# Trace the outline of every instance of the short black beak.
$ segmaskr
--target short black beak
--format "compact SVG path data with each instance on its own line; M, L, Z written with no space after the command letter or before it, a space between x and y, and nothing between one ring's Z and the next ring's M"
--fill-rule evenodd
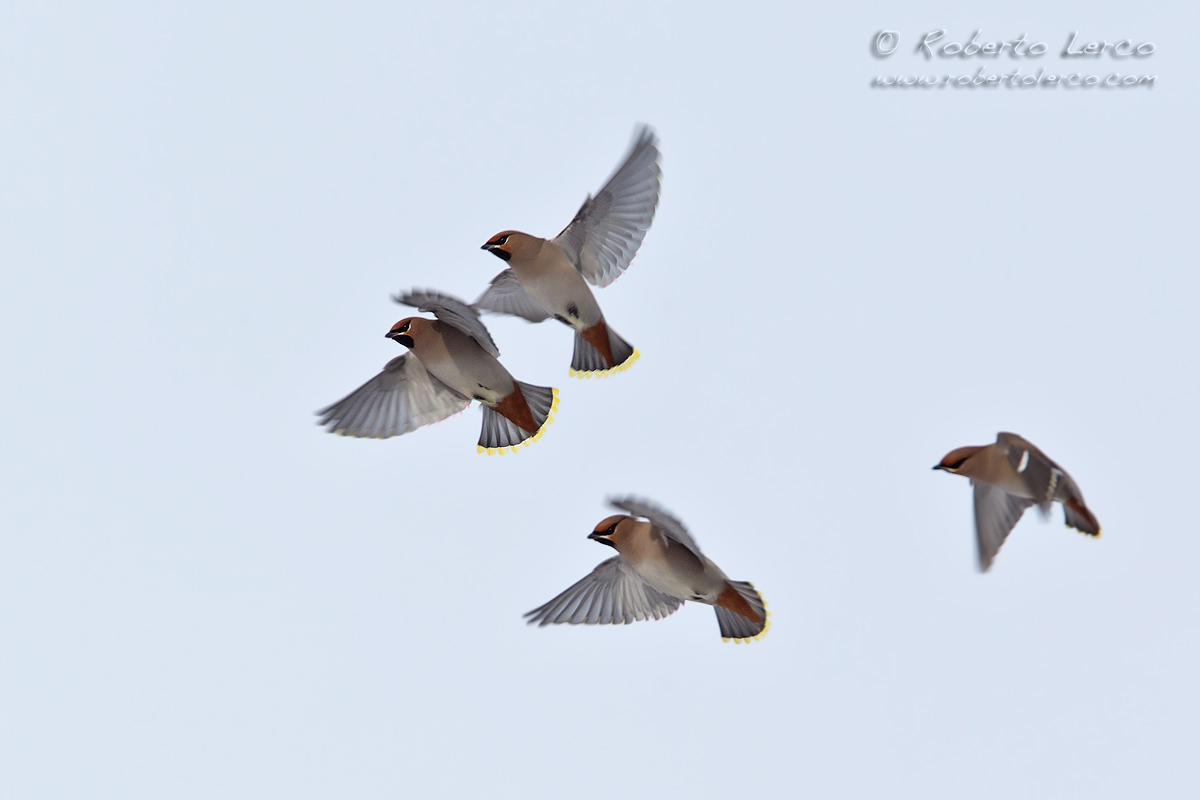
M932 467L933 470L946 470L948 469L944 466L940 464L939 464Z
M500 248L500 246L489 243L482 246L481 249L488 251L505 261L509 261L512 257L510 253Z
M406 334L394 332L385 333L385 337L393 340L399 344L411 349L414 345L414 341L412 337Z
M592 532L587 538L609 546L615 548L615 546L607 534L599 532Z

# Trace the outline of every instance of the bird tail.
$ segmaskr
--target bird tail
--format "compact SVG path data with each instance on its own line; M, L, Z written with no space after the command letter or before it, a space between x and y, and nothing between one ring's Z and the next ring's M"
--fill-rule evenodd
M483 418L480 437L477 447L479 453L502 454L511 449L514 453L518 447L540 439L546 427L553 421L552 412L558 408L558 389L531 385L514 380L514 391L493 406L483 405Z
M594 325L582 331L576 331L573 356L570 373L572 377L589 378L593 376L603 377L626 369L634 363L640 355L636 349L618 335L602 319Z
M723 640L727 642L732 641L738 643L759 640L769 629L769 613L766 609L766 604L761 595L750 582L727 581L726 588L718 597L714 608Z
M1065 524L1076 529L1085 534L1098 537L1101 531L1100 523L1079 498L1071 497L1063 502L1065 520Z

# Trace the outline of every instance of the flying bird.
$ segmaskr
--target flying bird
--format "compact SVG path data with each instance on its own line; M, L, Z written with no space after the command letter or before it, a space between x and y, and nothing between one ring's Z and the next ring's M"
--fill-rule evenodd
M639 357L638 351L610 328L586 282L605 287L627 270L653 220L662 183L656 136L647 125L637 129L629 154L597 194L586 199L569 225L556 238L548 240L513 230L501 231L481 247L508 263L508 267L493 279L490 286L475 303L476 308L519 316L535 323L553 317L576 331L570 375L580 377L602 376L626 369Z
M1051 504L1056 501L1063 505L1065 524L1085 534L1098 537L1101 531L1099 522L1085 504L1081 491L1069 474L1034 445L1016 434L1000 432L992 445L961 447L950 452L933 468L968 477L974 486L974 506L980 570L987 571L1000 547L1028 507L1038 505L1043 517L1048 516Z
M388 362L378 375L341 400L319 411L319 424L340 435L369 438L386 438L404 434L462 411L475 399L482 403L483 421L477 452L503 453L540 438L558 405L558 389L531 385L515 380L498 360L499 352L477 312L465 302L444 294L417 290L394 298L396 302L435 314L435 320L412 316L396 322L385 336L410 350Z
M765 601L749 582L731 581L718 566L703 554L682 523L665 511L645 501L627 498L609 501L616 508L629 513L606 517L587 538L614 548L618 554L600 563L591 573L546 604L526 614L529 624L626 624L651 618L660 619L673 613L685 600L713 605L723 641L746 642L761 638L770 626Z

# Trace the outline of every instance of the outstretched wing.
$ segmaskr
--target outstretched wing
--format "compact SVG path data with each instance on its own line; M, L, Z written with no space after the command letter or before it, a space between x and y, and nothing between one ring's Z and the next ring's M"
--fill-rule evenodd
M668 539L668 545L673 541L680 543L698 558L702 558L700 549L681 521L663 509L646 500L630 497L624 498L610 499L610 504L617 508L645 518L662 531Z
M1064 470L1038 448L1023 438L1015 434L1002 432L997 435L997 443L1002 445L1007 459L1037 503L1047 504L1048 513L1048 504L1059 497L1059 491L1064 478L1069 479Z
M661 172L656 138L651 128L643 126L637 131L629 154L597 194L586 199L571 222L554 240L588 281L599 286L607 286L628 268L653 220L657 205L661 183Z
M1086 534L1099 536L1100 526L1094 515L1088 510L1079 487L1065 470L1035 446L1017 434L1002 432L997 434L997 442L1005 446L1007 459L1041 507L1045 518L1049 513L1050 504L1057 499L1063 503L1066 524Z
M647 619L661 619L671 614L682 604L681 600L659 592L648 584L618 555L600 564L587 576L544 605L525 614L529 623L542 625L563 623L580 624L626 624Z
M974 482L974 503L979 561L981 571L987 571L998 551L1027 508L1034 504L1034 500L1012 495L993 485L981 482Z
M528 295L511 269L505 269L493 279L489 287L474 304L474 308L519 316L532 322L540 322L552 316Z
M498 358L500 354L488 331L480 319L477 310L455 297L436 292L415 289L407 293L392 297L395 302L415 307L420 311L432 313L441 321L457 329L470 337L492 356Z
M420 361L409 352L390 360L379 374L341 400L317 412L320 417L318 424L326 427L329 432L347 436L370 438L386 438L404 434L462 411L470 405L470 400L429 374Z

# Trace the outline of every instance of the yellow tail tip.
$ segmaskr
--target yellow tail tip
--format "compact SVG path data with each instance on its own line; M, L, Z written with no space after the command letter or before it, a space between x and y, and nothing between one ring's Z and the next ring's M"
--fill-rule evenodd
M557 409L558 389L552 389L554 398L552 405L551 412L547 414L547 418L535 433L515 445L496 448L477 445L477 453L481 454L485 452L489 455L501 455L510 452L515 454L519 448L527 447L541 439L546 429L554 420L553 411Z
M732 642L736 644L744 643L748 643L762 639L769 631L771 623L771 615L767 610L765 623L763 629L757 634L751 637L743 637L739 638L729 637L722 637L722 641L727 643ZM766 605L764 601L764 610Z
M477 444L477 453L481 454L485 453L490 456L495 455L503 455L510 452L515 453L517 449L528 444L530 440L527 439L513 446L495 447L484 447Z
M633 365L640 357L640 352L635 349L632 355L620 364L605 370L577 370L570 367L569 376L584 379L589 379L593 377L607 377L618 372L623 372Z

